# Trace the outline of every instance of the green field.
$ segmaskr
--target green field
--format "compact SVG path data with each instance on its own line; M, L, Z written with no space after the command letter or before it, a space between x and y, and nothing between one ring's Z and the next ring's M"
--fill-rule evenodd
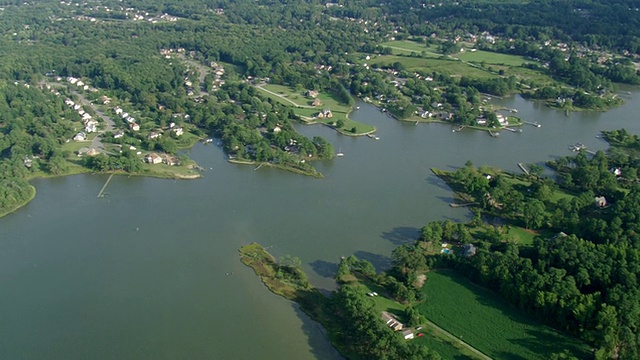
M478 357L467 348L459 344L453 343L436 328L427 324L422 324L423 328L420 332L424 333L424 336L414 338L413 342L419 344L437 352L445 359L457 360L468 359L477 359ZM356 287L363 293L377 292L379 296L373 297L376 312L379 313L386 311L395 314L400 319L402 319L402 315L406 306L399 303L387 297L386 291L381 287L373 283L366 281L355 281L348 285Z
M391 67L395 62L401 63L407 70L411 71L436 72L448 74L454 76L465 76L475 78L494 78L499 76L493 73L468 65L461 61L448 58L428 58L388 55L386 56L379 56L366 61L369 65L377 64L380 66L387 66Z
M411 53L415 53L420 54L424 51L427 56L434 56L438 57L442 55L438 50L437 46L431 45L428 46L414 41L408 40L397 40L393 41L387 42L380 44L380 46L385 47L391 48L393 54L397 54L410 55Z
M496 359L548 359L552 353L561 353L566 349L579 358L587 358L589 348L578 340L562 334L539 323L507 303L494 293L473 284L462 277L450 271L433 271L428 274L428 279L423 289L427 300L417 307L427 318L487 355Z
M303 91L298 91L290 87L280 85L268 84L258 88L267 97L292 108L295 114L301 117L308 122L313 122L322 123L334 127L335 122L341 120L345 123L340 129L336 128L337 131L346 135L360 135L376 131L375 127L371 125L366 124L350 119L348 115L352 108L337 101L330 93L320 92L318 98L323 105L315 107L311 106L313 100L305 96ZM333 115L331 118L314 118L321 109L330 109ZM355 132L350 131L355 127Z
M457 54L454 56L464 61L479 63L484 62L487 64L491 64L513 66L519 66L525 64L531 64L536 62L528 60L523 57L519 56L499 53L480 50L474 51L473 52L467 49L465 51Z

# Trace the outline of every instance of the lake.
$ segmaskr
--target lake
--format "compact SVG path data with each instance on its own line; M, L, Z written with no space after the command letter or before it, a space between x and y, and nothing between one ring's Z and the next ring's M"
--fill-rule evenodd
M296 305L270 293L249 268L240 263L237 250L242 244L258 241L277 257L290 254L301 258L313 284L328 292L336 287L331 277L341 256L354 255L371 261L379 270L389 265L389 254L398 245L414 241L421 226L432 220L470 220L468 209L451 209L452 193L445 184L431 173L430 168L455 169L470 160L478 166L485 164L519 172L516 163L542 163L550 159L571 154L568 145L580 142L592 150L605 149L607 144L596 136L600 131L623 128L640 134L640 125L635 114L640 105L637 91L630 93L624 106L605 113L572 113L568 116L517 96L493 101L518 111L518 117L543 125L539 128L525 124L522 134L504 131L495 139L485 132L469 130L454 133L449 125L401 123L362 102L351 117L377 126L380 139L343 137L323 125L297 127L306 136L322 135L346 155L316 165L326 178L317 179L268 168L228 164L220 147L198 144L188 154L206 169L201 180L183 181L117 176L109 184L106 198L96 198L108 176L84 175L33 181L38 193L32 203L0 220L0 359L111 359L118 358L187 359L231 358L236 359L339 359L319 326L298 310Z

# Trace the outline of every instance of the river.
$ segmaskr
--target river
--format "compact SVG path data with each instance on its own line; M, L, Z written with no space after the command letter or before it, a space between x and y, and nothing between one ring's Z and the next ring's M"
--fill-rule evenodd
M340 257L355 254L381 268L387 266L392 248L415 240L419 228L431 220L469 220L469 210L448 207L453 197L447 186L429 171L433 167L452 169L468 161L518 171L516 163L541 163L557 156L569 155L568 145L580 142L593 150L606 148L606 143L596 137L600 130L623 128L640 134L636 113L640 93L632 92L623 107L604 113L574 113L565 115L519 97L496 100L501 105L519 110L518 117L541 123L540 129L526 124L521 134L504 131L495 139L484 132L468 130L454 133L448 125L401 123L362 102L352 118L376 125L380 139L344 137L321 125L297 127L304 135L322 135L346 156L316 165L326 178L316 179L264 167L254 171L253 167L228 164L220 147L197 145L188 154L206 169L203 180L181 181L117 176L110 182L105 199L96 197L108 176L86 175L33 181L39 193L30 204L0 220L0 359L223 359L332 359L340 357L327 341L320 327L299 311L296 305L270 293L238 258L238 247L257 240L278 258L290 253L301 258L313 284L329 292L335 285L331 278Z

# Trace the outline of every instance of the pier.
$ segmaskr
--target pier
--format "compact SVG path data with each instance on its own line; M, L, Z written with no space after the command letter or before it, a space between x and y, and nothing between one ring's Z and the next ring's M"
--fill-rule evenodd
M530 174L526 167L521 163L517 163L518 167L527 175L531 175Z
M450 205L452 208L467 207L477 205L479 204L476 202L471 202L469 203L450 203Z
M108 178L107 180L98 194L97 197L100 198L105 196L105 191L112 178L114 175L115 174L111 174Z
M510 131L516 133L521 133L522 131L522 129L518 129L506 127L504 129L508 131Z
M542 125L537 122L532 122L524 121L525 124L527 124L540 128L541 126Z
M494 132L490 130L488 130L488 131L490 135L490 136L495 137L497 137L501 134L498 132Z

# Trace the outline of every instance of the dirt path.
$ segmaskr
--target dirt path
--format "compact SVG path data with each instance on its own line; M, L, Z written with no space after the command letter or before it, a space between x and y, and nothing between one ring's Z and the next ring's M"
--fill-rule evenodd
M486 355L454 335L443 329L434 323L427 320L427 326L431 327L435 331L439 333L443 336L449 339L454 343L456 343L466 348L473 353L478 356L478 358L485 360L493 360L492 358Z
M304 108L315 109L315 107L311 106L302 105L298 104L282 95L278 94L267 89L259 85L256 85L255 87L270 94L278 97L294 105L295 107L300 108Z

